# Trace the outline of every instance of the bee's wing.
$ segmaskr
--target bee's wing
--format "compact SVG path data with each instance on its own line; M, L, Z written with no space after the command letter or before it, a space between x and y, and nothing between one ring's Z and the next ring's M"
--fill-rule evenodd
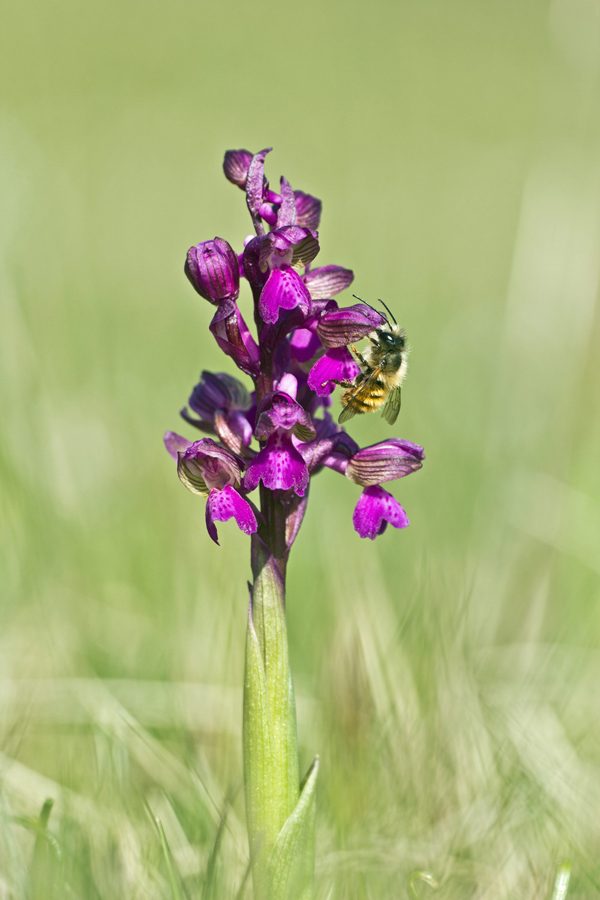
M382 370L382 366L377 366L368 376L352 389L350 398L344 407L338 419L338 423L342 424L355 415L365 412L365 406L369 406L368 402L371 392L371 385L378 377Z
M394 424L398 416L401 406L401 387L399 386L391 391L385 404L382 411L382 415L390 425Z

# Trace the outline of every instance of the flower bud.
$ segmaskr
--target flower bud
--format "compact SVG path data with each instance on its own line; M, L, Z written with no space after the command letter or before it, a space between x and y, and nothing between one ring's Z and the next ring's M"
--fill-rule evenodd
M226 151L223 164L224 174L228 180L243 190L245 190L248 171L253 154L245 149Z
M239 294L239 265L237 257L232 247L223 239L216 237L212 240L202 242L188 251L185 267L185 273L195 289L201 296L216 306L224 300L235 300Z

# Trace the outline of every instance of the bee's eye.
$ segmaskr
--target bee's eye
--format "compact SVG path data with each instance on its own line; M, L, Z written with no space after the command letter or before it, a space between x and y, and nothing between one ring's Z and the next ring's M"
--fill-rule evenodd
M392 336L390 333L383 331L379 331L378 335L383 344L390 344L392 341Z

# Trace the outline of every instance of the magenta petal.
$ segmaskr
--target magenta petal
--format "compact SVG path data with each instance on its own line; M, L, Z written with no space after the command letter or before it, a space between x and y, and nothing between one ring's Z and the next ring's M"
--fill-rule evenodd
M335 265L331 265L311 270L304 275L303 279L309 290L313 300L320 299L329 299L345 289L352 283L354 276L352 271Z
M247 204L255 226L260 226L257 233L264 234L264 229L260 220L260 215L259 210L263 201L264 189L264 166L265 158L272 148L267 148L254 155L248 167L246 182L246 192Z
M300 191L294 191L297 213L297 224L310 229L316 229L319 225L322 209L322 205L321 201L313 196Z
M254 155L245 149L226 151L223 166L224 172L227 179L242 189L245 189L248 170Z
M260 372L259 359L259 349L242 316L236 304L232 301L223 301L219 306L211 322L209 329L214 336L218 344L225 354L231 357L242 371L254 377Z
M192 442L185 438L171 431L167 431L164 436L164 440L165 446L172 458L176 461L178 460L178 451L184 451L189 447Z
M349 350L345 347L339 347L328 350L326 354L318 360L311 370L308 377L308 385L310 389L315 391L318 396L325 396L331 393L334 389L333 381L353 381L359 373L360 369Z
M297 217L295 195L288 181L282 176L280 181L281 185L281 196L280 200L281 204L278 212L277 223L278 228L289 225L295 225Z
M225 522L234 517L239 528L246 534L251 534L257 532L257 522L253 511L249 503L229 484L220 490L213 489L208 496L206 507L206 523L209 534L215 543L219 544L215 521Z
M259 311L264 321L273 324L278 320L280 308L291 310L299 305L305 312L309 312L311 299L308 291L297 272L288 266L272 270L266 283L261 293L259 304Z
M276 432L269 439L264 449L259 452L250 463L244 475L244 489L248 491L254 490L261 480L266 487L272 490L286 490L293 489L298 496L303 496L308 485L309 475L307 467L300 453L294 446L290 437L280 432Z
M291 336L290 341L293 357L300 362L305 362L313 358L321 346L321 343L317 335L307 328L296 328Z
M403 528L409 526L409 521L405 511L398 501L390 494L379 486L372 486L364 489L354 511L353 518L354 527L360 537L373 539L384 532L388 522L395 528Z

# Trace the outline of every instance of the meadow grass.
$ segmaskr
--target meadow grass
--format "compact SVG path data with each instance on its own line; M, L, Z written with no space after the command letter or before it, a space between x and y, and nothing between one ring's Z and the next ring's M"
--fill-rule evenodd
M350 525L357 489L328 472L318 475L288 572L288 622L298 704L301 770L319 754L317 900L393 900L407 896L453 898L600 897L600 613L600 451L598 318L600 26L594 5L580 0L496 4L400 2L255 5L177 2L141 12L132 4L12 4L2 36L2 135L0 141L1 430L0 899L238 900L251 897L241 775L241 697L249 547L232 526L221 527L221 547L208 546L202 501L184 491L160 442L164 429L184 430L177 415L201 369L225 368L206 330L211 311L186 283L181 270L187 246L218 234L239 246L250 228L241 196L218 172L225 148L275 146L268 172L324 199L320 261L353 267L357 294L385 299L406 328L413 350L397 433L426 446L424 471L393 488L412 520L408 530L361 542ZM388 436L386 423L373 416L354 420L350 431L363 446ZM557 867L568 860L571 877L555 886Z

